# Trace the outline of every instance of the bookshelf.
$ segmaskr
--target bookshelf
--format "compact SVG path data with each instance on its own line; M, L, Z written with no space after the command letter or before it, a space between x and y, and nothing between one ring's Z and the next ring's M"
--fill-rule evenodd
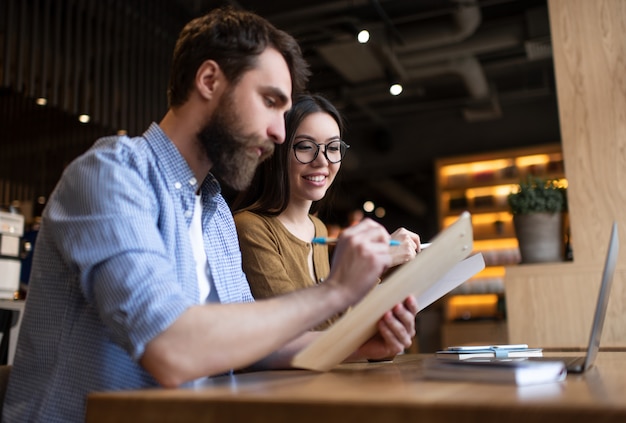
M560 143L555 143L524 148L438 159L435 163L439 229L443 229L456 220L459 214L467 209L472 215L472 227L474 235L474 251L483 253L486 269L460 286L443 300L444 320L442 327L442 339L445 344L455 344L473 342L507 343L504 283L505 267L519 263L520 256L511 215L507 203L507 195L514 190L518 183L529 175L561 180L566 186L562 151Z

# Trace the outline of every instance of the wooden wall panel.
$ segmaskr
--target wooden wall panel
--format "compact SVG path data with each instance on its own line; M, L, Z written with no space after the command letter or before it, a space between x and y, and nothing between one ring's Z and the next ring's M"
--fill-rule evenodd
M588 342L600 283L602 268L595 265L580 265L569 263L550 265L526 265L508 269L506 277L506 294L509 343L527 343L535 347L577 349L585 347ZM616 271L602 337L601 347L620 348L626 347L626 267L622 266Z
M626 229L626 190L620 188L626 177L626 2L619 0L552 0L550 4L551 27L563 148L567 178L570 184L568 195L571 212L573 245L576 261L580 263L599 263L603 258L603 250L596 247L607 245L610 223L615 219L621 222L621 230ZM621 253L622 259L626 259L626 247Z
M505 280L510 341L549 346L583 347L587 341L601 273L613 219L618 221L622 245L616 278L612 293L602 346L626 347L626 190L621 186L626 179L626 36L626 2L619 0L548 0L566 178L569 183L568 194L574 262L539 266L520 266L508 269Z

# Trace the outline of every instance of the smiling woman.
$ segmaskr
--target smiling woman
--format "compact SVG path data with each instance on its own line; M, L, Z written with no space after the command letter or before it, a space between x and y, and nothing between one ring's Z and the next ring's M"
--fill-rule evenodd
M270 297L309 287L324 281L330 273L328 244L324 243L313 243L314 238L327 237L328 233L325 224L315 216L321 200L325 198L337 175L349 146L343 140L343 120L336 108L325 98L319 95L304 95L297 98L285 118L286 138L284 143L276 146L275 154L261 165L249 190L241 194L234 202L235 217L243 261L243 267L253 294L257 299ZM397 238L396 246L392 247L394 264L400 264L414 257L419 244L419 236L402 228L394 234ZM337 315L316 328L325 329L335 320Z
M257 298L265 298L301 289L322 282L330 271L327 245L312 245L311 239L328 236L324 223L311 214L319 201L325 197L340 168L347 146L341 139L343 131L343 121L335 107L323 97L316 95L305 95L296 99L290 111L286 116L286 142L276 146L275 154L261 165L249 190L238 197L233 207L241 209L235 216L243 259L243 264L253 295ZM331 319L317 329L325 328L331 323Z

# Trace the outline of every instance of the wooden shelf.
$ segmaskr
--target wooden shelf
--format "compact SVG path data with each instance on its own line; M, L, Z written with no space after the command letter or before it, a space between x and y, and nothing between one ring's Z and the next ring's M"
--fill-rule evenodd
M441 159L435 163L437 188L439 227L443 229L456 220L460 212L469 211L472 215L472 226L475 244L474 250L483 253L487 268L443 299L443 309L448 311L441 329L443 346L457 344L483 342L493 344L509 342L504 306L504 266L516 265L520 259L512 218L507 200L508 194L514 191L519 183L529 175L533 175L548 179L559 179L565 182L562 151L560 144L550 144L536 147ZM492 303L481 305L474 304L474 298L493 298L498 297L498 308Z

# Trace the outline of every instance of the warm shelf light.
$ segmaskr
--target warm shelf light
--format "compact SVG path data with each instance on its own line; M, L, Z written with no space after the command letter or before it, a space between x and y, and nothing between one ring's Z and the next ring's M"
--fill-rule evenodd
M471 279L492 278L504 278L506 271L504 266L490 266L486 267Z
M495 222L500 221L506 223L512 221L512 215L506 211L501 212L479 213L476 212L472 214L472 223L475 227L477 225L492 224ZM445 218L443 223L444 227L447 227L453 223L458 219L458 215L450 216Z
M512 237L513 238L506 238L483 240L474 240L473 246L475 251L501 250L505 250L518 248L518 244L517 239Z
M550 156L546 154L540 154L538 155L522 156L515 159L516 166L521 167L525 167L539 165L543 165L547 164L550 160Z
M482 305L496 305L498 301L498 294L474 294L472 295L464 295L452 296L449 300L449 305L455 307Z
M445 176L469 174L491 171L496 171L511 166L512 164L511 160L507 159L495 159L497 160L480 161L469 163L442 166L441 173Z
M497 294L470 294L468 295L455 295L450 297L446 304L446 317L448 320L467 319L478 317L495 317L498 312L498 301L499 299Z

